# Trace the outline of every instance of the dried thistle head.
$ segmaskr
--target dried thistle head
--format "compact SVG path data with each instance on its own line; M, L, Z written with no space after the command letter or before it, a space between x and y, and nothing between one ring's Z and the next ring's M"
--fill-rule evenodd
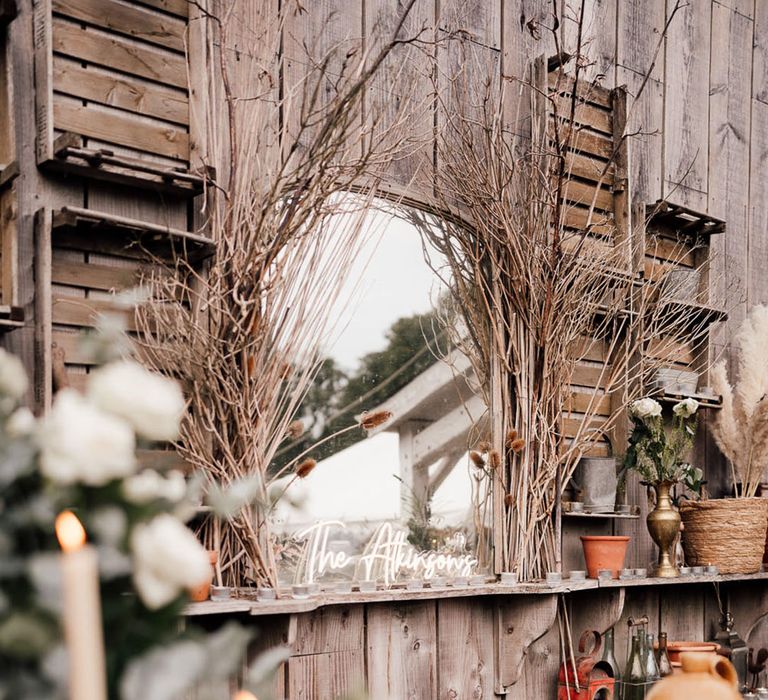
M490 467L494 470L500 470L502 463L501 456L497 450L491 450L489 454L489 461Z
M522 451L526 444L525 440L521 438L517 438L510 443L509 448L513 453L518 453Z
M364 430L369 431L378 427L389 421L393 415L391 411L383 410L382 410L371 413L363 412L360 418L359 424Z
M304 423L300 420L295 420L289 424L286 432L288 437L295 440L300 438L304 433Z
M468 454L471 460L475 466L481 469L485 468L486 463L484 457L477 451L472 451Z
M491 451L492 447L489 441L484 440L477 444L477 451L483 454L487 454Z
M517 431L514 429L510 429L507 433L505 439L505 445L507 449L511 449L512 443L517 439L518 435Z
M316 460L312 458L306 458L296 466L295 471L296 475L300 478L304 479L313 471L317 464Z
M511 493L507 493L504 498L504 500L505 504L509 507L513 507L515 505L516 501L515 496Z

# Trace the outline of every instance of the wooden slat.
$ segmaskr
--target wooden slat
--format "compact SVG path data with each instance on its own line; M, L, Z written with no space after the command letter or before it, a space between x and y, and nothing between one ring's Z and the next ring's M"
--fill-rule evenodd
M571 383L576 386L595 387L604 388L610 377L610 369L602 367L578 364L574 370ZM602 373L602 379L600 378Z
M671 338L657 338L650 341L646 350L646 354L654 358L673 361L678 364L692 365L695 355L695 353L690 344L678 341Z
M191 2L188 0L135 0L136 3L164 11L182 17L188 17L189 15Z
M142 77L164 84L182 88L187 88L187 72L185 58L180 55L148 46L140 46L135 42L92 29L86 29L54 17L52 43L54 51L99 65Z
M369 607L367 617L367 651L368 693L371 698L401 698L405 700L430 700L437 697L437 609L434 601L405 603L396 606L374 605Z
M565 400L563 408L564 412L573 412L582 413L588 410L591 402L592 406L591 412L595 415L604 416L610 415L610 398L607 394L593 398L592 394L578 391L571 391Z
M594 182L598 181L603 185L611 185L613 181L614 166L603 161L594 159L586 156L569 152L566 156L566 172L572 176L590 180Z
M569 438L574 438L584 422L584 417L573 413L572 416L563 418L561 428L562 435ZM595 431L601 430L604 422L600 417L593 417L582 432L582 437L586 437Z
M602 107L609 109L611 105L610 90L586 81L580 80L577 87L577 96L581 99ZM558 80L558 71L549 72L548 81L550 89L558 88L558 93L566 93L572 90L575 80L569 76L560 75Z
M129 268L99 265L91 263L85 264L68 260L58 259L54 253L52 272L52 282L58 284L107 291L117 291L135 286L139 282L141 275L141 267L136 264Z
M613 141L596 133L584 130L577 130L570 142L570 150L574 152L590 154L599 158L609 159L613 156L614 148ZM564 125L560 125L561 133L563 133Z
M89 299L77 298L54 295L52 301L52 323L61 325L81 327L94 327L98 319L98 315L104 313L121 313L125 315L128 330L133 332L137 330L133 311L116 306L113 302L99 299Z
M126 113L116 112L108 112L66 102L56 96L54 103L54 125L59 129L116 143L152 153L156 153L186 161L189 157L189 137L185 130L169 126L167 127L142 122Z
M129 35L133 38L138 39L180 52L184 52L184 35L186 24L183 20L154 12L135 5L128 5L110 0L52 0L52 8L54 12L105 29Z
M94 66L83 66L82 64L57 55L53 60L53 87L55 91L152 117L185 125L189 124L189 100L186 92L105 71Z
M613 126L613 120L611 111L577 101L574 112L574 122L582 126L607 134L612 134ZM571 111L571 102L569 97L554 96L553 100L557 107L557 114L558 118L563 118L570 119Z
M594 202L595 208L605 211L611 211L613 207L613 195L609 190L603 187L597 188L593 185L573 180L569 180L565 185L564 197L568 201L590 207Z
M590 219L589 214L589 209L573 205L566 207L563 216L563 223L566 228L582 231L590 224L590 231L596 234L604 236L613 236L615 229L611 215L604 212L597 211L593 211Z
M652 236L654 237L646 237L646 243L645 250L647 258L654 258L673 263L678 266L693 267L695 263L695 257L689 246L682 243L666 237Z

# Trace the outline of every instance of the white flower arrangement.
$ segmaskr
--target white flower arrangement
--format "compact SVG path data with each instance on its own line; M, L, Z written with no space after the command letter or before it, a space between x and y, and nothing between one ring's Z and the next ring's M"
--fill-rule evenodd
M694 399L689 397L679 402L673 406L673 413L677 416L683 418L688 418L694 415L697 411L699 407L699 402Z
M171 441L178 437L180 422L185 410L185 400L177 382L148 371L137 363L130 361L111 362L92 373L88 383L88 396L93 403L101 409L120 417L131 425L139 437L156 441Z
M40 433L41 453L40 458L41 470L46 477L59 484L71 484L79 482L91 486L102 486L115 479L123 478L135 472L136 465L134 432L129 424L122 419L102 411L73 389L64 389L57 394L50 414L44 419Z
M662 407L657 401L649 397L643 398L633 402L630 407L630 412L635 416L639 418L658 417L662 415Z
M130 544L134 561L134 584L144 604L151 609L157 609L171 602L186 589L197 586L209 580L211 569L208 555L193 533L174 517L168 514L161 514L148 523L136 526L131 534Z

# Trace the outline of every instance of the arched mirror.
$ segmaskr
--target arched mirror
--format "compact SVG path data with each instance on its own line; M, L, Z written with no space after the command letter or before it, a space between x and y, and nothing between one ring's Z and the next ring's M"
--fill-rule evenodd
M276 457L277 466L304 456L316 461L306 478L295 479L273 512L273 529L278 539L278 569L282 583L376 581L381 585L471 576L488 570L492 479L486 462L487 410L479 379L467 354L461 349L466 331L454 301L450 265L423 233L429 217L378 199L374 208L366 212L359 246L331 312L332 318L321 346L321 364L297 416L304 433L284 446ZM362 414L373 419L368 431L355 427Z

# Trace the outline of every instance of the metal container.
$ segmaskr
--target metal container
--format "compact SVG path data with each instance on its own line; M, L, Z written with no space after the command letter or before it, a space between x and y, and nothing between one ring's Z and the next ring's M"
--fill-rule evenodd
M603 512L607 513L614 512L618 480L616 468L616 459L612 457L585 457L580 460L574 473L573 481L580 492L580 500L584 502L585 509L597 513Z

